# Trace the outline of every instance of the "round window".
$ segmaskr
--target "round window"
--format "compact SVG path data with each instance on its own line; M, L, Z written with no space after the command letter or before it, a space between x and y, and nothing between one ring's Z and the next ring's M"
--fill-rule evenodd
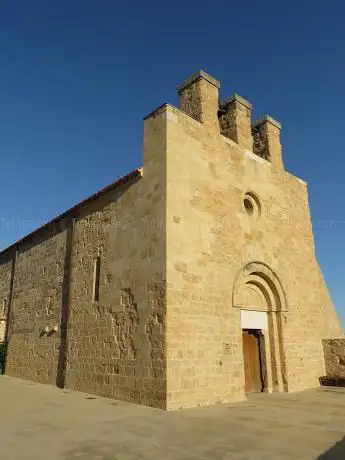
M245 198L244 201L244 206L246 211L248 215L252 215L254 212L254 207L252 201L247 198Z
M249 217L256 218L260 216L261 212L261 208L260 203L257 197L253 193L249 192L245 194L243 201L244 208L246 213Z

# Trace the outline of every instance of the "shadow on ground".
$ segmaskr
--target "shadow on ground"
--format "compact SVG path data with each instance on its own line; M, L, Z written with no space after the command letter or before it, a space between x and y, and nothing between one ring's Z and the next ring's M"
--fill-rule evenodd
M328 450L319 456L316 460L344 460L345 458L345 435L341 440L334 445Z
M105 460L119 460L123 458L130 460L138 458L139 457L131 456L128 452L124 457L114 454L114 448L111 444L107 443L101 443L94 441L90 441L83 444L65 452L63 459L66 460L88 460L92 459Z

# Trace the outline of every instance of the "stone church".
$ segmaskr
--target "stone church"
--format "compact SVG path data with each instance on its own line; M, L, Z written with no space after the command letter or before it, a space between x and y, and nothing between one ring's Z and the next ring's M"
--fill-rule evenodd
M316 258L306 182L284 170L280 137L281 123L267 115L252 123L250 102L236 94L219 102L219 81L201 70L178 87L179 108L166 103L144 118L143 167L133 171L20 240L0 253L0 302L8 349L5 374L43 383L165 409L173 409L246 399L249 392L291 392L317 386L325 368L322 340L341 337L342 330Z

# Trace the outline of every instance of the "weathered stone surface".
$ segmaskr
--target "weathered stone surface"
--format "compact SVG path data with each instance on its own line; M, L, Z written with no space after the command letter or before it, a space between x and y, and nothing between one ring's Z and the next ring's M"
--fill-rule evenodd
M262 126L272 162L266 161L247 150L252 141L247 125L247 112L231 110L232 126L237 126L241 134L248 132L247 139L237 137L237 143L210 132L206 125L195 121L174 107L166 106L168 131L167 160L167 374L168 408L192 406L245 398L240 310L253 309L267 312L269 327L265 334L268 381L268 391L293 391L318 385L318 380L324 371L321 338L340 336L342 332L333 306L316 260L306 184L283 169L278 127L265 118ZM242 276L242 285L238 287L243 304L237 309L232 296L239 274L253 262L259 262L251 277ZM244 197L251 192L260 204L260 213L249 215L244 207ZM270 290L264 287L265 283L271 285ZM273 274L269 276L264 266Z
M6 329L6 325L8 318L8 309L10 298L11 285L12 269L13 262L11 256L5 254L0 260L0 342L5 341Z
M250 103L239 95L235 94L234 95L222 102L220 106L218 114L220 130L220 133L225 136L246 148L252 151L253 142L251 134L251 111L252 107Z
M315 255L306 184L283 169L278 125L266 117L260 123L263 144L269 155L251 151L250 105L237 95L223 114L229 123L222 126L218 111L218 85L201 73L180 89L181 110L166 104L150 114L144 121L144 163L143 172L83 203L52 223L0 254L0 303L8 324L9 349L6 372L11 375L96 394L168 409L244 399L244 367L242 343L242 311L262 312L267 320L263 327L265 360L267 369L266 391L293 391L316 386L324 371L322 339L339 337L342 332Z
M333 378L345 378L345 337L341 338L333 339L326 339L322 341L324 355L326 376Z
M6 374L74 389L164 408L166 391L165 374L165 246L164 231L165 201L164 174L155 174L156 162L152 161L153 178L148 167L145 177L109 192L94 202L83 207L74 215L57 228L31 239L29 243L21 243L16 257L9 348ZM12 258L0 265L3 274L1 278L3 297L7 299L11 276ZM94 262L100 256L100 301L94 301ZM58 325L59 332L52 332L53 325Z
M53 227L47 234L38 236L28 243L23 243L18 249L17 254L13 254L15 265L9 332L10 345L7 360L7 370L9 374L45 383L55 384L57 375L60 339L60 320L64 274L64 265L66 232L63 221L57 226ZM58 332L53 331L53 326L58 326ZM7 273L11 273L9 265Z

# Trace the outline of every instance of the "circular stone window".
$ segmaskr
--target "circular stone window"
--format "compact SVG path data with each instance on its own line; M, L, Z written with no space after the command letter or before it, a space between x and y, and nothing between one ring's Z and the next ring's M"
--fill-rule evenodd
M252 218L256 219L260 216L261 212L261 208L260 203L258 199L253 193L249 192L245 194L243 201L244 208L246 212L247 215Z

